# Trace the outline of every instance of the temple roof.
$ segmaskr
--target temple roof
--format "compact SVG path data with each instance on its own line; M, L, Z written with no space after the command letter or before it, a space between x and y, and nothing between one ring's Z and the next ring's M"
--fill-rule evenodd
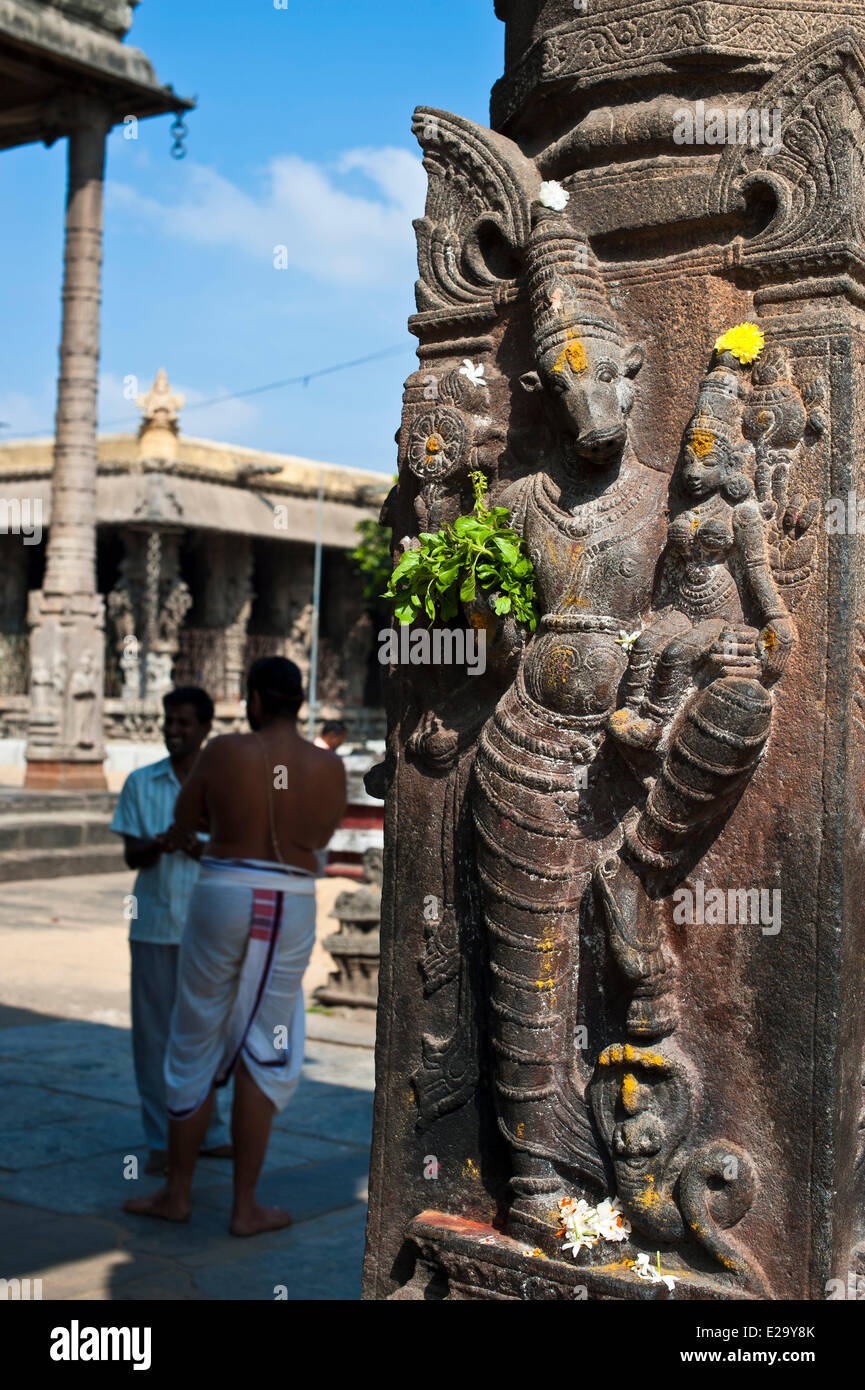
M182 435L172 440L174 458L146 457L147 433L102 434L98 441L97 521L101 525L170 525L256 535L273 539L311 542L315 536L319 477L324 481L323 543L343 548L357 544L355 525L362 516L376 516L392 484L392 475ZM18 490L42 499L44 523L50 524L53 438L0 442L0 489L15 481Z
M121 41L131 22L133 4L125 0L0 0L0 147L10 147L39 140L50 142L68 133L70 116L63 103L78 90L98 95L112 111L115 123L130 113L140 118L189 108L194 104L159 82L144 52Z

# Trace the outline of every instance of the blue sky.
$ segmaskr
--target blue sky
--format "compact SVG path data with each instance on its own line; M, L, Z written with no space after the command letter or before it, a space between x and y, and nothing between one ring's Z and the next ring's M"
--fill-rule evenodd
M137 420L123 385L134 376L145 391L160 365L189 400L181 422L189 434L384 471L393 470L403 380L416 365L415 340L406 330L416 272L412 217L422 215L425 181L410 123L415 104L438 106L486 123L490 87L503 68L503 27L494 17L492 0L284 0L285 9L269 0L141 0L128 41L145 49L162 81L199 100L188 120L187 158L170 158L170 117L140 122L135 140L115 129L108 146L104 258L100 428L124 428ZM52 432L60 306L65 143L52 147L32 146L0 156L2 287L6 330L0 348L0 439ZM194 404L403 344L394 357L309 383L197 410ZM288 269L274 267L276 246L287 247Z

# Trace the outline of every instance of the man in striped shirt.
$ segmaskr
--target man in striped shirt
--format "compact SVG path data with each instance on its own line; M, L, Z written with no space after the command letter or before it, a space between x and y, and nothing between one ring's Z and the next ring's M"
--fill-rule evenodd
M150 1175L167 1172L167 1112L163 1068L176 990L179 949L192 891L199 874L199 861L204 841L196 836L181 835L173 826L175 803L181 786L210 730L214 711L213 702L202 688L192 686L175 688L164 696L164 737L169 756L131 773L124 784L110 828L123 836L127 866L138 871L134 887L134 911L130 928L132 1031L134 1064L149 1155L145 1171ZM201 1152L216 1156L232 1155L226 1128L215 1107Z

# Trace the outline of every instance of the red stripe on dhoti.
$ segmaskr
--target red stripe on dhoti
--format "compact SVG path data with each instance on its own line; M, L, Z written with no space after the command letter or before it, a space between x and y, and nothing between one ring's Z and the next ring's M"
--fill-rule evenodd
M271 939L278 920L278 915L276 911L278 894L276 890L262 889L254 889L250 936L255 939L267 941Z

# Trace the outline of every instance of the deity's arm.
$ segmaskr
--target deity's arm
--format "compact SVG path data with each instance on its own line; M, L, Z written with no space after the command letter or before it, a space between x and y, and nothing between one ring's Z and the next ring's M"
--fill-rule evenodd
M523 538L524 532L531 477L523 477L508 484L499 495L494 505L506 508L509 514L509 524L516 534Z
M765 675L770 681L780 677L796 638L796 629L777 587L771 567L764 520L756 503L748 501L736 508L733 517L733 527L740 558L742 562L745 582L759 614L761 629L761 643L764 651Z

